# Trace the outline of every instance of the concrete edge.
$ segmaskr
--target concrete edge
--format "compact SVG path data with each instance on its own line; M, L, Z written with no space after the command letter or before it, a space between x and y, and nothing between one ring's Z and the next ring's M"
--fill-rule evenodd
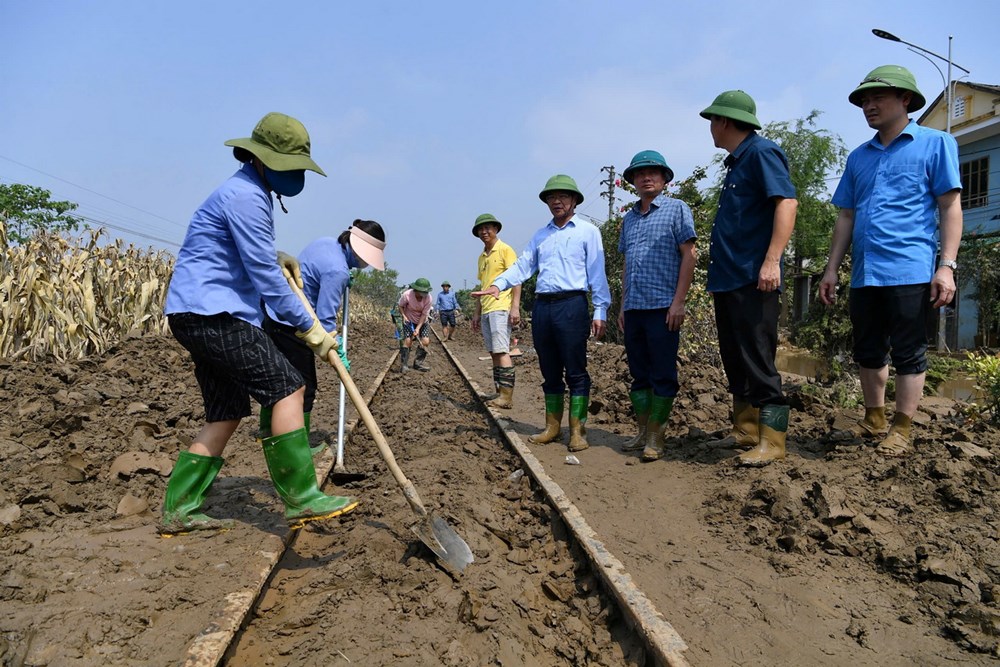
M225 595L223 607L217 613L214 620L189 644L180 664L186 667L214 667L221 662L246 618L287 549L293 544L300 529L290 530L282 538L283 547L279 551L269 552L260 552L264 557L263 565L251 573L252 577L250 587ZM398 350L391 357L363 396L366 404L370 404L398 355ZM324 484L334 465L335 457L326 456L321 467L317 467L317 479L320 485ZM349 437L359 421L358 416L345 423L345 439Z
M638 630L658 665L673 667L690 667L683 653L689 648L679 634L655 607L649 599L635 584L623 565L605 546L561 488L546 472L543 466L511 427L501 411L484 406L508 443L521 458L527 471L541 487L586 553L606 588L615 598L631 626ZM480 388L445 344L441 342L446 354L462 375L466 383L477 396L483 395Z

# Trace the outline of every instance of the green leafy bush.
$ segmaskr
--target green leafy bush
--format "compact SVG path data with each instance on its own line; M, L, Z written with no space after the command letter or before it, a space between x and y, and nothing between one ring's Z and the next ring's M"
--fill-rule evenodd
M982 394L984 404L980 409L980 413L992 422L1000 422L1000 356L976 352L969 352L966 364L967 368L974 379Z

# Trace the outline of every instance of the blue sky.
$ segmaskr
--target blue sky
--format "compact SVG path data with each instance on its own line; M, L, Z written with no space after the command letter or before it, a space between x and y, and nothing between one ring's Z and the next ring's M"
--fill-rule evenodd
M717 153L699 111L724 89L743 88L755 98L761 121L789 120L822 110L821 124L853 147L872 136L859 110L847 103L847 94L874 66L891 63L909 67L929 100L942 90L941 76L928 61L869 32L876 26L945 56L953 34L953 61L972 70L971 81L1000 84L995 32L1000 22L1000 3L908 1L818 3L758 2L423 2L97 1L0 0L0 182L38 185L80 205L80 214L168 242L111 230L131 242L176 250L192 212L237 166L224 140L248 136L260 116L278 110L301 119L311 133L313 156L330 177L308 176L304 193L287 200L288 216L276 210L278 247L296 253L315 237L340 233L355 217L379 220L388 232L387 260L406 283L421 276L472 288L481 244L469 231L477 214L491 211L505 224L500 236L519 252L549 215L537 195L548 177L559 172L574 176L587 198L578 211L601 221L608 215L601 168L613 164L620 173L637 150L660 149L680 180Z

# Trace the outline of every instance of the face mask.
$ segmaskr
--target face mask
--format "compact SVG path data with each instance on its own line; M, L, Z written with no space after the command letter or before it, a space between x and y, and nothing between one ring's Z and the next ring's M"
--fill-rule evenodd
M304 189L305 170L279 171L273 171L265 166L264 169L265 176L273 191L278 194L284 196L292 197L300 193Z

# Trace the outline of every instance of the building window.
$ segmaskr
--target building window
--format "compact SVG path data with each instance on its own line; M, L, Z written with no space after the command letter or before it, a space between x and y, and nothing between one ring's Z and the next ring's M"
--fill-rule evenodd
M988 205L989 156L960 164L960 173L962 189L961 198L961 204L963 209L982 207Z
M968 105L971 101L971 98L963 96L954 98L952 119L957 119L965 117L967 112Z

